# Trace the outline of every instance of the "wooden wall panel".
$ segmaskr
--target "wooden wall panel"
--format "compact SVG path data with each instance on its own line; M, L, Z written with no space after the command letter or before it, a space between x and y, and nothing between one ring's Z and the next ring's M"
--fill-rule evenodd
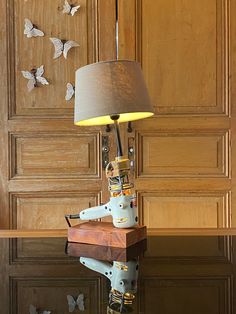
M156 113L169 114L206 114L211 113L224 114L228 113L229 100L228 93L228 66L229 62L228 47L228 1L212 0L206 2L202 0L201 1L187 0L176 3L172 0L164 1L159 1L143 0L138 2L140 4L138 8L139 21L137 22L142 25L139 33L138 44L139 50L138 57L141 62L144 73Z
M143 292L145 301L142 301L141 308L142 313L157 313L152 309L157 309L161 313L177 313L186 314L191 312L193 314L213 314L217 313L224 314L230 314L231 312L232 298L230 282L230 278L225 276L220 277L188 277L176 278L169 276L171 277L161 277L157 278L153 277L149 278L144 278L141 284L142 294Z
M7 22L6 5L6 1L0 1L0 10L1 14L0 23L0 34L1 38L0 53L1 57L0 64L0 73L6 78L0 81L0 93L1 97L0 116L0 130L1 134L0 139L0 161L0 175L1 179L0 186L0 229L9 226L9 205L8 188L7 184L9 169L8 162L8 131L6 127L2 127L7 125L8 121L8 102L9 98L8 89L9 83L7 77L8 68L6 54L7 56L7 37L6 35L8 31Z
M232 126L230 116L232 108L231 97L232 90L230 82L232 67L230 59L235 53L234 45L235 37L231 33L235 33L234 26L230 21L229 17L236 9L229 0L192 1L130 0L129 6L125 7L125 1L121 0L119 4L119 9L125 17L120 18L120 49L123 54L119 57L124 59L134 55L141 64L155 111L156 115L151 118L133 122L133 133L128 134L127 144L134 136L136 143L133 158L136 163L135 185L138 192L149 192L168 191L169 203L173 202L172 210L162 211L163 219L155 220L159 203L154 202L150 205L153 216L152 226L159 227L174 226L182 224L188 226L220 226L223 221L231 222L231 213L217 201L218 195L230 194L233 189L231 178L232 171L231 164L234 157L232 150L231 133ZM190 194L194 195L199 197L198 209L190 204L192 200ZM203 201L200 195L203 191L209 195L217 195L207 201ZM137 20L131 19L131 25L127 25L127 21L134 13ZM178 198L178 204L175 208L175 198L177 194L183 196ZM186 200L189 200L190 211L186 209ZM133 32L137 35L132 46ZM148 216L149 210L144 208L143 212ZM234 200L234 195L229 201Z
M231 86L232 86L230 95L231 97L232 106L231 113L231 118L232 146L232 203L236 205L236 148L236 94L236 87L235 89L236 83L236 39L235 41L236 35L236 21L234 18L236 10L236 2L231 0L230 5L230 19L231 31L229 35L230 41L230 55L231 65L230 69L231 79ZM236 210L234 213L233 211L232 224L234 226L236 226ZM236 298L235 300L235 308L236 306Z
M29 194L25 193L11 194L11 204L12 228L17 229L61 229L68 227L63 215L70 213L74 214L79 212L83 209L97 205L100 198L99 192L95 193L90 192L84 193L79 192L63 193L64 192L58 193L35 193Z
M139 193L139 206L141 221L149 228L201 228L207 227L211 228L230 227L230 202L228 194L212 193L205 193L183 192L185 193L171 191L171 192L166 191L166 192Z
M183 132L170 132L162 132L150 133L146 132L138 133L138 153L136 157L138 165L138 176L149 177L167 176L170 177L181 177L185 176L190 177L217 177L228 176L229 172L229 136L227 132L217 131L213 133L205 133L202 131L191 132L187 133Z
M97 41L98 49L98 60L101 61L113 60L116 59L116 39L115 41L116 32L115 28L116 22L116 0L98 0L97 23L98 21L98 43Z
M34 177L75 177L79 178L83 177L90 178L98 178L100 173L99 156L99 134L89 133L91 134L79 134L71 133L67 134L63 133L59 134L38 134L32 134L11 134L11 178Z
M147 244L147 250L145 253L145 258L158 262L165 262L167 263L171 261L171 263L188 262L197 264L201 262L208 263L232 263L232 256L231 251L232 241L231 237L201 236L184 237L180 236L176 237L170 236L164 237L160 237L149 237Z
M6 228L13 227L12 220L12 214L11 193L28 193L33 196L35 202L40 200L42 193L51 195L53 200L49 205L50 209L49 214L56 214L56 206L62 215L62 205L57 203L55 193L85 192L89 195L99 194L107 201L107 191L105 173L101 169L101 136L105 128L98 127L88 128L78 128L73 125L73 99L69 102L65 101L66 86L68 82L74 83L75 77L75 70L83 66L98 61L101 56L114 57L114 43L113 32L106 31L107 26L111 26L115 19L115 1L107 2L100 0L80 0L80 10L73 16L62 13L64 1L55 2L54 0L40 1L2 0L1 4L2 54L1 64L2 74L5 78L4 83L0 87L2 94L1 120L0 127L2 136L1 143L4 148L1 152L2 159L1 172L0 198L1 202L0 219L0 228ZM29 70L44 64L45 72L45 77L49 80L50 86L41 86L28 93L27 88L27 81L21 74L21 70ZM63 57L53 60L54 47L50 41L49 37L57 37L64 40L75 40L81 45L70 50L66 61ZM45 33L45 37L27 38L24 34L24 18L29 19L40 29ZM45 209L37 209L39 221L41 215L45 215ZM81 207L89 205L81 199ZM103 24L105 14L107 14L106 20L108 24ZM113 15L105 13L113 10ZM70 201L64 204L71 207ZM111 146L109 152L114 153ZM102 38L103 44L98 43Z
M52 278L48 277L20 278L11 277L11 311L16 314L29 313L29 306L31 304L42 310L49 310L53 313L68 313L69 309L67 299L67 295L77 296L81 293L83 293L85 297L85 309L84 313L100 313L101 307L101 300L100 281L99 277L88 278L84 279L80 278ZM78 312L78 309L74 310Z
M68 258L65 254L65 250L66 244L67 239L63 238L20 238L16 239L10 239L10 265L17 264L21 264L19 265L26 264L54 264L56 260L56 264L63 264L68 263ZM78 264L78 259L75 259L75 263ZM73 262L72 258L69 262Z
M70 82L74 84L75 76L75 70L82 66L96 61L97 56L96 45L96 23L94 6L96 5L96 1L82 0L80 2L81 8L74 17L66 14L62 14L63 2L47 1L47 3L32 1L17 1L9 0L8 12L9 46L9 68L10 112L11 116L30 116L35 117L42 116L46 117L51 116L73 115L73 101L69 102L65 101L66 84ZM28 93L26 85L27 81L21 74L21 70L29 70L44 65L45 71L45 77L49 80L50 86L41 86ZM80 47L73 48L69 51L67 61L62 56L57 59L53 59L54 49L53 45L48 38L55 37L65 40L73 40L79 43ZM40 29L45 33L45 37L32 38L28 38L23 34L24 26L24 18L28 18Z

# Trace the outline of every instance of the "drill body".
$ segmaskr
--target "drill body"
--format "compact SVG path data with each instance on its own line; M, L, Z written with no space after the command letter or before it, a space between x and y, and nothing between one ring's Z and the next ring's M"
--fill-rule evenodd
M67 215L67 217L72 218L78 218L82 220L90 220L102 218L111 215L113 219L113 225L118 228L130 228L135 226L138 222L137 210L136 203L136 196L132 192L133 184L130 183L128 175L130 170L130 160L123 157L116 157L115 161L108 163L106 170L106 176L108 180L109 186L110 196L110 200L108 203L83 210L77 215Z

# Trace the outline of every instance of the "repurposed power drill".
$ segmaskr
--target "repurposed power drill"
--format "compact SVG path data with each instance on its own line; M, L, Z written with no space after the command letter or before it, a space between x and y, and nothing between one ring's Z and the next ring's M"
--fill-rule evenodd
M133 184L129 182L130 160L121 156L115 158L115 161L109 162L106 168L106 176L108 180L110 195L110 200L108 203L98 206L93 207L83 210L77 215L66 215L65 217L69 225L69 219L78 218L82 220L88 220L97 219L111 215L113 219L113 225L118 228L127 228L134 227L138 222L137 210L136 203L136 196L132 192Z
M111 288L109 296L109 307L123 314L123 311L127 312L127 306L131 306L135 298L135 294L137 293L137 289L138 269L139 264L137 260L133 260L126 262L122 262L114 261L112 265L108 262L105 262L98 260L92 258L80 257L80 262L87 267L106 276L110 280L111 284Z

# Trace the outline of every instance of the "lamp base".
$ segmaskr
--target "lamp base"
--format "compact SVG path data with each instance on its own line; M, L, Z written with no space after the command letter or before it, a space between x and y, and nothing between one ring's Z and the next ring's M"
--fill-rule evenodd
M146 238L147 236L146 226L136 226L132 228L123 229L117 228L110 222L104 222L90 221L88 222L82 223L78 225L73 226L68 229L68 241L71 242L94 244L104 246L108 246L124 248L128 247Z

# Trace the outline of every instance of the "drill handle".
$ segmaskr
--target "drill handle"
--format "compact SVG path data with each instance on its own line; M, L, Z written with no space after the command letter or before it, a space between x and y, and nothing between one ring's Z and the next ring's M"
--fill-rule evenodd
M110 279L112 276L112 266L110 263L102 261L96 260L98 259L84 257L80 257L80 261L83 265L92 270L100 273L104 275L108 278Z
M97 219L111 215L111 212L109 206L109 202L103 205L92 207L81 211L80 214L80 219L83 220L90 220Z

